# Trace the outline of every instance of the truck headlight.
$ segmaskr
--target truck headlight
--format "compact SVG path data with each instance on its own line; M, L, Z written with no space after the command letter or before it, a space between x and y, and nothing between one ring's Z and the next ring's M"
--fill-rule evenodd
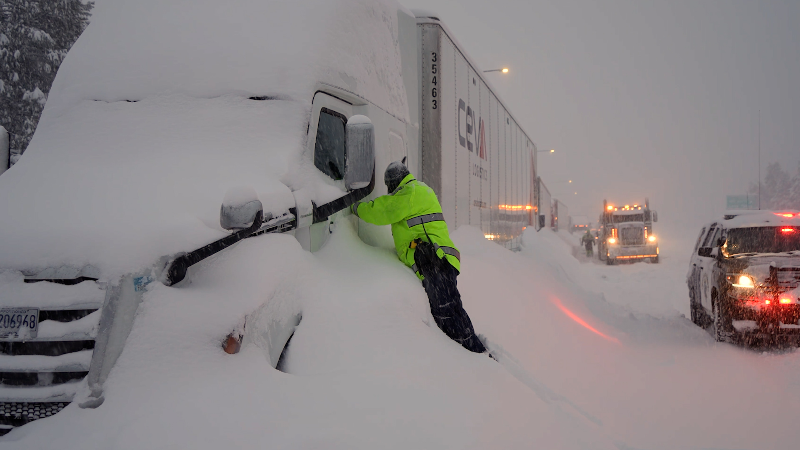
M617 238L612 237L608 238L608 243L611 244L616 244L617 240L615 239Z
M745 274L735 274L733 275L728 275L727 278L729 282L731 282L732 286L739 288L746 288L751 289L755 287L754 279L750 276Z
M648 241L652 243L656 242L656 237L653 235L652 235L648 237Z

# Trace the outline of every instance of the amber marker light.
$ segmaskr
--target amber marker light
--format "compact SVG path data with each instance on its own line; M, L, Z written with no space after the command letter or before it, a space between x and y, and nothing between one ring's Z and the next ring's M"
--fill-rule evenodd
M788 298L780 298L779 302L782 304L789 304L793 303L792 299Z

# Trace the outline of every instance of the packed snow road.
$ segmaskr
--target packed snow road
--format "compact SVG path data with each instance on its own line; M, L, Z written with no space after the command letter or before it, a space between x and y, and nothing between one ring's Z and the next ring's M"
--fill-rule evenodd
M526 248L518 255L528 273L508 274L509 280L498 280L495 286L507 286L513 278L526 281L527 287L516 284L515 289L539 292L534 303L529 295L509 302L514 304L506 329L486 330L491 335L504 337L507 347L530 371L552 389L570 399L603 422L602 428L624 448L651 449L694 448L735 449L787 449L800 447L800 432L795 425L800 406L800 355L797 351L762 352L714 342L712 336L689 321L688 294L685 278L692 242L664 246L660 264L641 263L612 266L571 256L578 239L566 234L543 232L536 236L526 234ZM475 327L485 329L482 319L490 313L482 311ZM506 294L492 297L515 296L510 288ZM470 273L465 271L463 279L471 280Z
M424 292L415 277L397 261L391 249L365 246L345 220L325 249L313 255L303 251L291 236L264 236L248 240L198 265L187 285L175 288L151 284L125 349L109 378L102 407L82 410L74 403L59 414L12 431L3 440L4 448L156 449L161 448L333 448L772 449L796 448L800 440L796 419L800 397L800 355L796 352L762 354L715 342L683 316L685 258L681 252L662 251L662 265L641 264L608 267L575 260L568 245L555 233L526 231L524 251L515 254L485 240L478 230L464 226L453 234L463 258L459 287L477 332L486 336L502 357L502 366L483 355L470 354L439 331L430 316ZM303 316L283 359L282 372L272 369L262 343L252 338L238 355L225 355L219 342L244 315L255 311L264 316Z

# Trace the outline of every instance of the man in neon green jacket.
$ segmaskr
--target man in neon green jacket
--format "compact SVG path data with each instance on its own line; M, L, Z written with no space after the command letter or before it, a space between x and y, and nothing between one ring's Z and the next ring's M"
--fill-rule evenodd
M434 191L422 182L417 181L402 162L393 162L385 169L385 182L390 193L368 202L359 202L350 207L353 213L366 222L377 225L391 225L396 251L400 260L414 271L421 280L428 296L432 315L440 329L452 339L471 351L481 353L487 351L475 334L470 318L463 308L456 278L460 270L460 254L450 238L441 207Z

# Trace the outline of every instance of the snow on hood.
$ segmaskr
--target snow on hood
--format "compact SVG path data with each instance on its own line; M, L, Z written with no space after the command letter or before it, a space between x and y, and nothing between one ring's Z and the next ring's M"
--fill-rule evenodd
M309 101L320 83L331 84L359 95L394 115L407 120L408 108L401 73L397 18L398 4L390 0L315 0L299 2L282 0L240 0L224 2L212 0L106 0L96 7L89 26L71 50L64 62L53 85L45 113L57 114L83 100L140 100L149 96L176 93L205 98L229 94L252 96L272 96Z
M297 2L256 0L227 2L211 1L107 0L97 6L90 25L61 65L36 133L23 157L0 181L0 267L34 272L43 268L70 267L75 272L88 265L99 270L104 279L151 266L160 257L195 249L225 235L219 224L219 208L228 188L251 185L263 200L276 197L278 206L293 206L289 189L315 189L320 177L304 153L311 101L318 87L330 84L363 97L400 118L409 117L397 45L397 4L389 1L350 0Z
M255 101L233 96L204 99L175 95L153 97L137 102L83 102L37 132L23 158L0 179L0 207L0 268L35 271L49 267L69 266L78 268L90 265L99 269L103 279L151 266L159 257L196 249L226 234L219 224L219 210L227 190L245 185L253 187L268 208L293 207L291 191L280 181L302 154L308 106L296 101Z

